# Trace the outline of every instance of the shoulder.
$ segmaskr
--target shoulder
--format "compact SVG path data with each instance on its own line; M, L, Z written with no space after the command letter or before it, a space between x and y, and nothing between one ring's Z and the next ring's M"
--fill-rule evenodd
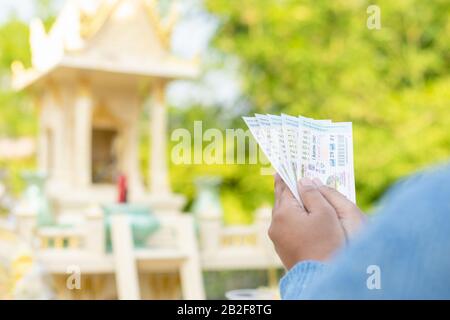
M409 243L420 241L426 242L431 238L438 238L443 241L448 245L450 240L448 233L450 225L450 165L446 164L429 168L402 180L392 187L386 194L382 200L378 208L378 213L374 215L374 227L380 232L387 232L391 234L389 237L400 239L408 239Z
M406 178L402 179L387 191L381 202L381 208L391 205L399 204L404 205L405 203L409 204L426 203L430 206L441 206L450 203L450 163L447 163L425 169Z

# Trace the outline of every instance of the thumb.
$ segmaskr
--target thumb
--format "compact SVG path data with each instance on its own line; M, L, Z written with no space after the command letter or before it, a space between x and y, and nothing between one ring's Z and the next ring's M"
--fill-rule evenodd
M335 189L327 186L322 183L320 179L314 177L313 182L319 191L334 208L341 217L342 218L348 217L348 215L352 215L356 211L360 211L357 207L341 193Z
M319 191L318 189L311 179L307 178L301 178L298 183L298 191L304 206L308 213L326 213L330 212L335 216L335 210L332 206Z
M345 197L345 196L335 189L324 185L319 179L315 178L313 181L319 191L323 196L331 205L335 210L340 220L342 225L348 236L352 235L358 230L359 230L365 219L363 212L352 202Z

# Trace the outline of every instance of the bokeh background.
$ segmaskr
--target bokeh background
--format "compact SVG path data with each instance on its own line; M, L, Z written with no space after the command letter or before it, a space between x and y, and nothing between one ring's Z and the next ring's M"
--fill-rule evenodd
M363 209L370 210L383 193L395 180L427 165L444 160L450 155L450 41L449 2L444 0L422 1L418 0L376 1L381 10L381 30L368 30L366 9L373 1L351 0L324 1L294 0L252 0L238 1L216 0L189 0L182 3L183 16L175 32L173 43L175 51L186 56L199 53L203 56L204 74L199 81L175 83L169 90L171 130L180 127L192 129L194 120L203 120L204 127L227 128L245 128L240 116L255 112L301 114L311 117L353 122L357 201ZM9 90L9 69L14 59L30 63L27 21L33 16L40 16L50 26L63 0L19 1L0 0L0 138L5 139L33 138L36 131L35 111L26 95ZM222 177L221 196L227 223L251 222L253 210L272 197L272 177L260 175L258 165L173 165L171 169L172 183L175 191L183 193L192 200L195 195L194 178L199 175L218 175ZM9 158L3 153L0 159L0 167L8 169L12 193L19 194L22 186L17 173L25 168L34 166L34 156ZM147 166L146 133L144 129L141 150L142 167Z
M354 150L357 202L362 209L371 212L386 189L399 178L432 164L444 161L450 156L450 20L450 2L446 0L379 0L375 1L353 0L245 0L241 1L219 0L185 0L180 2L182 16L172 39L173 51L182 56L191 57L199 53L202 57L203 69L201 78L195 81L178 81L168 88L170 131L181 127L192 131L194 120L202 120L205 128L246 128L240 117L256 112L299 114L311 117L354 122ZM49 29L63 3L59 0L0 0L0 164L2 180L12 198L19 197L24 186L19 173L35 167L35 147L33 143L37 129L36 111L26 94L13 91L10 87L10 65L15 60L21 60L29 67L30 61L28 23L33 16L41 17ZM221 176L220 197L227 224L251 223L255 209L266 203L270 205L273 198L273 177L260 175L260 165L169 165L173 190L188 197L187 211L196 195L195 178L206 175ZM365 10L373 3L381 8L381 30L369 30L366 25L368 15ZM148 167L148 141L145 115L143 119L140 153L142 170ZM162 10L172 1L166 0L161 2Z

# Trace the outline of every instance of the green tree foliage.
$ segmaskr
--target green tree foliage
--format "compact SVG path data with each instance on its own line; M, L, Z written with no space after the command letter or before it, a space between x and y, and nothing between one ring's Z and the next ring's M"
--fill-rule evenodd
M26 94L14 91L11 87L11 64L16 60L22 61L26 66L30 66L30 53L28 41L29 33L28 26L22 22L14 18L0 27L0 138L26 136L33 136L36 132L36 124L35 112ZM20 177L20 172L33 166L35 162L33 158L12 161L10 160L0 159L0 169L8 169L8 183L13 192L19 193L23 186L23 181Z
M31 55L29 43L29 29L26 23L18 19L11 12L11 18L7 22L0 26L0 130L0 136L5 136L14 137L26 135L32 135L36 133L37 126L35 110L31 104L29 98L25 93L14 91L11 87L11 64L15 61L19 61L23 63L25 67L30 67L31 63ZM38 0L33 2L38 15L44 22L45 26L48 30L54 20L55 13L53 0Z
M29 29L27 23L20 20L11 12L10 19L0 26L0 138L8 137L33 136L37 133L37 125L36 110L32 104L28 95L24 92L16 92L11 86L11 64L15 61L19 61L23 63L25 67L30 67L31 63L31 55L29 43ZM20 178L20 173L35 166L35 158L31 158L16 160L0 159L0 169L7 168L9 181L7 181L11 186L13 192L19 193L24 185L24 181ZM47 31L55 19L54 0L39 0L34 2L35 8L38 16L43 19Z
M22 22L14 19L1 26L0 31L0 105L1 109L0 126L0 136L16 136L33 134L35 130L35 121L31 106L25 95L15 92L11 87L11 64L17 60L23 62L26 66L30 66L30 52L28 40L29 36L28 26Z
M242 1L206 0L208 10L220 18L221 24L214 40L214 47L224 54L239 58L244 95L254 111L299 114L316 118L330 118L336 121L352 121L354 125L354 145L358 204L368 209L393 181L428 164L446 159L450 154L450 42L448 42L450 2L445 0L364 1L360 0L248 0ZM366 25L368 15L365 10L372 3L381 8L381 30L369 30ZM245 173L240 179L248 179Z

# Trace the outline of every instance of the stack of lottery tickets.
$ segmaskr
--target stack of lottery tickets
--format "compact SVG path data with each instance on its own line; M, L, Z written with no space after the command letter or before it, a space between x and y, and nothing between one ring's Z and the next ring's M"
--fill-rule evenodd
M297 199L301 201L297 188L297 182L302 178L307 177L311 179L316 178L320 179L322 183L334 188L340 192L350 200L355 203L355 191L353 157L352 122L333 122L329 120L317 120L300 116L260 114L255 114L255 117L243 117L252 134L273 167L281 177Z

